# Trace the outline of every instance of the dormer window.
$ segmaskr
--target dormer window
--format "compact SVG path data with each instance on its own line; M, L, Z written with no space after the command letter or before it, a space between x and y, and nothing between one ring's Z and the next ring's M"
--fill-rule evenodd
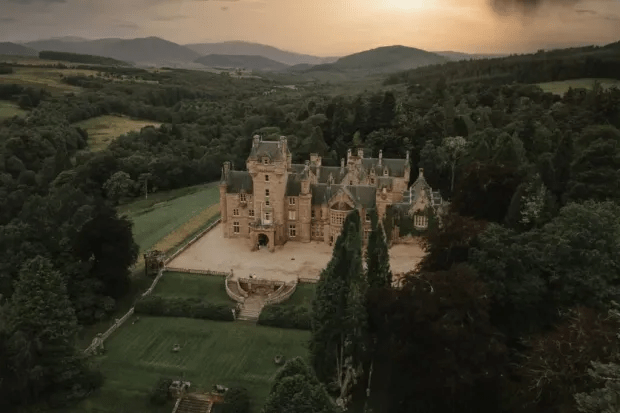
M269 160L266 156L264 159L263 157L263 163L264 165L268 165L269 164Z
M239 198L241 202L246 202L246 194L244 193L240 193Z
M388 167L384 168L383 174L384 176L388 176L389 174L388 168L386 168Z

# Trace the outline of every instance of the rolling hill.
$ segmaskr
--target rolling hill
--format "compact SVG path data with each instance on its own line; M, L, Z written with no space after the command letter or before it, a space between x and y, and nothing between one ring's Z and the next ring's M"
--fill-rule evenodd
M230 42L187 44L186 47L202 55L218 54L221 55L258 55L290 66L300 64L304 64L315 65L325 63L330 63L336 61L338 57L320 57L286 51L274 47L256 43L237 41L228 41Z
M29 42L24 45L40 51L42 50L103 56L127 62L131 62L137 65L177 66L192 62L200 56L198 53L178 44L156 37L148 37L148 38L126 39L111 38L94 40L64 39L52 39Z
M419 49L402 46L387 46L353 54L339 59L335 63L318 65L308 70L309 72L316 71L351 72L386 73L405 70L423 66L447 62L448 60L446 57Z
M0 55L9 55L32 56L37 56L38 54L37 50L18 44L9 42L0 42Z
M197 59L194 61L208 67L219 68L239 68L257 71L277 71L286 69L290 66L267 58L262 56L250 55L231 55L211 54Z

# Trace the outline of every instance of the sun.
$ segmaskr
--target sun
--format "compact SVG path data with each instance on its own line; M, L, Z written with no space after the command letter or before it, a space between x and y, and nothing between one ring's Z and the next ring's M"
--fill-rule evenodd
M425 8L425 3L429 0L376 0L375 2L379 8L386 10L401 11L419 10Z

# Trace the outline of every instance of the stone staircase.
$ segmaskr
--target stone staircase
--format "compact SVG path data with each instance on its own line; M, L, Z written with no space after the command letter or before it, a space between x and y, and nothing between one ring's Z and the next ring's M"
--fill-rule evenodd
M243 321L247 321L256 322L264 306L264 297L257 295L249 295L245 300L238 315L237 316L237 320Z
M175 413L210 413L212 409L213 405L212 401L208 396L199 394L186 394L181 400Z

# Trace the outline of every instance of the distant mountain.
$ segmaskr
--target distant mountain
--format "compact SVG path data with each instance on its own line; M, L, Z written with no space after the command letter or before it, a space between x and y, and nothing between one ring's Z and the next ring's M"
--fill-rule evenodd
M18 44L13 43L9 42L0 42L0 55L9 55L32 56L37 56L38 54L37 50Z
M336 61L338 57L320 57L285 51L274 47L256 43L237 41L228 41L230 42L189 44L185 46L201 55L210 55L214 54L225 55L245 55L243 56L253 55L262 56L277 62L283 63L290 66L300 64L306 64L315 65L325 63L330 63Z
M383 73L400 71L433 64L443 63L449 60L446 57L419 49L402 46L389 46L387 47L382 47L354 54L340 58L335 63L319 65L310 68L308 72L319 71L325 71L344 72L351 71L375 73Z
M481 59L503 57L508 56L504 54L470 54L461 52L449 51L438 51L434 53L447 58L452 61L457 61L475 59Z
M277 71L286 69L290 66L267 58L262 56L248 55L231 55L211 54L197 59L194 61L208 67L221 68L238 68L259 71Z
M149 38L125 39L112 38L93 40L81 40L73 38L69 40L59 39L52 39L29 42L24 45L40 51L42 50L83 54L102 56L133 63L137 65L177 66L192 62L201 55L192 50L172 42L156 37L148 37Z

